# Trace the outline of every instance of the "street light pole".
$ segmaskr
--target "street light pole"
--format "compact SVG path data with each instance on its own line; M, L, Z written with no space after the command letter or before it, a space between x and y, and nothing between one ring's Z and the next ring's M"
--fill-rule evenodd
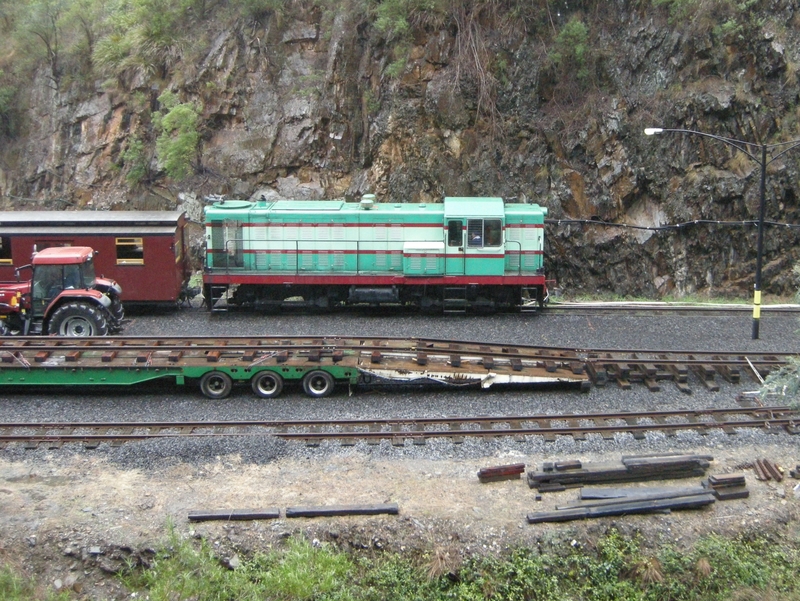
M649 136L664 133L682 133L707 137L727 144L737 149L759 165L761 172L760 182L756 269L754 288L752 332L752 339L758 339L761 307L761 292L763 253L763 240L766 200L766 173L768 165L786 153L800 146L800 140L796 140L769 145L765 144L759 144L715 135L699 131L683 129L647 128L643 132ZM767 161L768 151L781 148L783 149ZM761 149L760 156L754 152L757 147ZM753 148L753 153L749 150Z
M767 151L767 146L763 143L761 147L762 152L761 155L760 196L759 217L758 221L757 244L756 271L755 276L752 327L752 339L755 340L759 339L759 335L761 304L761 284L763 257L763 242L764 234L766 183Z

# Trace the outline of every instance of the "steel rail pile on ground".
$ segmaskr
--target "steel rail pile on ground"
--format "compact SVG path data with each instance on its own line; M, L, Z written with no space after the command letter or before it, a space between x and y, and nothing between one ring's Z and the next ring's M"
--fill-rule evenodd
M272 436L303 441L312 446L323 440L335 440L347 446L362 441L376 445L382 440L390 440L393 445L420 444L431 438L448 438L458 444L468 437L513 437L521 442L527 436L540 436L550 443L558 436L569 436L582 441L588 434L598 434L606 438L614 438L617 434L626 433L640 439L650 432L660 432L672 437L680 431L692 430L704 434L716 429L732 435L745 428L756 428L797 434L800 411L786 407L765 407L667 411L516 416L484 416L480 417L358 420L286 420L264 421L76 423L0 423L0 445L15 442L34 447L43 444L55 448L66 442L78 442L90 447L105 443L117 444L148 439L183 437L199 437Z
M54 385L63 386L130 385L168 377L180 385L197 380L204 395L218 400L227 396L236 382L249 383L256 394L266 398L278 396L287 380L302 383L304 391L312 397L329 396L338 380L351 386L368 383L434 383L453 386L476 385L486 388L496 384L570 384L587 390L592 382L600 386L612 380L624 388L638 381L657 391L662 380L672 380L682 391L689 391L688 376L693 372L703 384L713 389L716 375L737 383L744 372L758 380L786 363L791 354L596 350L493 344L418 338L332 337L236 337L93 338L17 337L0 340L0 382L8 386Z

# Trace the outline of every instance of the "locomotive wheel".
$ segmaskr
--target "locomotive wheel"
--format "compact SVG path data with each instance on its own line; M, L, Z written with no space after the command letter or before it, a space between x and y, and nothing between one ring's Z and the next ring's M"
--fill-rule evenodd
M332 393L335 385L334 378L328 372L321 370L317 370L307 373L303 378L302 383L304 391L307 395L316 398L326 397Z
M221 399L225 398L231 393L233 384L231 377L226 373L218 371L212 371L203 375L200 381L200 387L201 391L207 398L214 399Z
M109 325L103 310L96 306L82 302L71 302L63 305L56 310L51 317L48 330L52 334L74 337L104 336L108 333Z
M251 380L251 386L254 393L260 397L265 398L274 398L280 395L283 388L283 379L279 374L267 370L254 375Z

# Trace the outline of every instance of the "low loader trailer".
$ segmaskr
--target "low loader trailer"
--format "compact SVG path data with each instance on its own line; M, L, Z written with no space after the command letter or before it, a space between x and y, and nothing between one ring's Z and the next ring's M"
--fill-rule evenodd
M385 384L467 386L487 388L496 384L572 384L588 390L590 381L583 364L574 351L420 339L350 338L333 336L308 338L196 337L185 338L95 337L77 339L62 337L17 337L0 339L0 382L4 387L47 386L75 388L101 386L133 386L157 380L170 380L178 385L197 384L204 395L212 399L224 399L237 384L247 384L259 398L279 397L285 384L299 384L308 396L319 398L330 396L337 384L347 384L350 390L359 385Z

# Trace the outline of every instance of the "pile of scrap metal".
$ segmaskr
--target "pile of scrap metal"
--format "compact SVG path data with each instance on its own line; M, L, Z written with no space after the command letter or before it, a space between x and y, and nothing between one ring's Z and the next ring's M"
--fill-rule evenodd
M597 517L647 513L664 513L672 510L700 508L721 500L747 497L749 493L743 474L725 474L717 476L713 475L696 486L597 488L582 488L578 500L556 507L555 511L530 513L527 517L528 523L558 522ZM528 485L540 492L562 491L569 487L580 487L589 484L675 479L699 476L703 476L713 458L709 456L691 455L670 455L666 456L649 456L623 457L620 464L603 464L585 465L575 460L545 464L541 472L528 471Z
M783 479L783 470L778 465L765 458L763 459L757 459L753 462L752 466L755 472L757 479L761 481L775 480L777 482L781 482Z
M706 455L666 455L646 456L623 456L620 463L584 464L577 460L548 463L544 463L541 472L529 471L527 476L529 486L543 492L561 491L568 487L577 487L587 484L675 479L703 476L714 457Z

